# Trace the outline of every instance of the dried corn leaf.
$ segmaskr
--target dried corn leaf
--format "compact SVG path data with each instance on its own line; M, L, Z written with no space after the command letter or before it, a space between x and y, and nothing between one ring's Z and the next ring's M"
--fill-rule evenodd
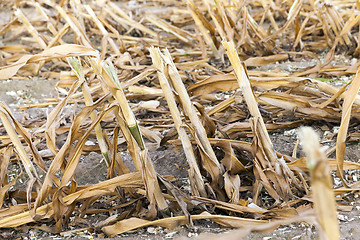
M146 220L137 218L132 218L120 221L113 225L107 226L101 229L110 237L135 229L148 226L153 225L164 227L169 229L173 229L180 225L186 225L186 216L179 216L175 217L161 219L153 221ZM193 215L191 216L193 220L209 219L214 221L223 226L228 227L240 228L252 225L258 225L267 222L262 220L257 220L242 218L228 216L216 215L211 215L208 213L204 213L200 215Z
M12 77L17 73L19 69L27 64L40 62L56 58L61 58L73 56L89 56L98 57L98 52L90 48L79 45L69 44L65 44L67 45L62 45L51 48L46 50L41 53L33 55L26 55L20 58L18 61L11 65L0 68L0 80L4 80L8 79Z

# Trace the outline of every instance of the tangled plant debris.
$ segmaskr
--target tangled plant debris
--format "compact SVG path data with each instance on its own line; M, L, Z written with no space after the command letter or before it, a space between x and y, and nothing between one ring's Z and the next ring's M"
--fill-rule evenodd
M348 176L349 170L360 170L360 163L345 161L347 142L359 141L360 99L358 94L360 86L359 63L359 6L357 1L224 1L113 1L105 0L93 1L69 0L57 1L37 0L0 3L2 14L0 25L0 80L57 79L56 89L59 96L36 103L19 105L19 109L51 107L46 117L20 123L6 103L0 103L0 228L14 228L26 225L52 233L70 234L67 227L86 223L85 214L107 214L104 220L79 229L113 236L143 227L156 226L173 229L180 225L193 226L196 220L208 219L228 228L241 228L244 236L253 231L268 231L293 222L306 222L317 225L321 237L339 238L336 210L347 208L340 202L345 193L359 191L358 180ZM276 150L268 132L284 129L292 136L296 128L303 125L338 127L338 132L326 136L337 144L324 152L314 134L306 128L302 131L302 142L311 144L303 158L297 155L297 141L292 155ZM187 188L180 188L175 176L158 174L150 153L159 148L183 149L187 162L185 166ZM82 156L93 152L100 152L107 170L107 180L91 185L79 185L75 173ZM125 144L133 164L123 161L119 149ZM339 88L332 86L331 81L350 79ZM273 66L280 62L287 62L286 72ZM10 170L15 163L21 170L14 177ZM346 57L347 61L339 61L339 53ZM22 179L26 179L26 187L20 187ZM240 232L234 232L224 236L230 238ZM331 177L339 182L333 188ZM336 176L329 173L336 170Z

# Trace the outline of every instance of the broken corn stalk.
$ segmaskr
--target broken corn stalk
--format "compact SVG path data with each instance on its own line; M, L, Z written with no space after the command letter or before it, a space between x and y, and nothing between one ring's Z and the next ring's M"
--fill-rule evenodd
M157 72L160 84L164 94L173 119L175 127L178 133L183 146L186 157L190 167L189 172L189 177L192 193L197 196L201 196L206 197L207 195L205 189L204 183L193 151L191 142L187 134L182 122L180 113L177 106L172 90L166 75L165 74L165 68L163 60L161 58L161 53L159 48L150 47L149 49L150 53L154 66L158 69Z
M312 192L312 197L317 219L321 227L320 236L321 239L337 240L340 239L339 228L337 218L336 206L329 165L325 154L321 148L319 141L319 138L313 129L309 127L302 127L299 132L299 136L304 150L307 156L307 164L311 174Z

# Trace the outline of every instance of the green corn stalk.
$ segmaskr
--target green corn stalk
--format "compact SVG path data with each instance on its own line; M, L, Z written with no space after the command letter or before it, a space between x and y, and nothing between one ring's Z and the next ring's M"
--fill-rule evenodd
M141 151L137 153L139 155L134 159L135 166L137 166L137 170L141 172L146 186L147 196L150 203L149 208L149 212L152 218L156 216L155 204L157 204L159 210L164 210L168 208L168 206L162 193L157 178L157 174L150 159L139 128L134 115L128 103L119 81L116 72L115 68L110 61L99 63L98 59L88 58L89 62L92 67L103 83L105 83L115 99L119 104L125 121L131 135L136 142ZM115 116L119 117L119 114L115 112Z
M85 78L83 68L79 60L75 57L68 57L67 59L68 63L78 78L82 83L82 90L86 106L89 106L93 104L93 100L91 96L90 90ZM108 149L100 124L95 125L95 131L99 146L103 156L104 156L107 166L110 166L111 163ZM94 110L90 115L90 116L93 122L97 118L97 114Z
M121 86L117 76L115 68L111 62L107 61L106 63L103 63L103 70L104 68L106 74L105 75L104 79L107 85L111 87L115 84L114 88L115 90L113 94L115 98L119 103L121 107L125 120L131 133L141 150L145 150L144 142L140 131L134 115L130 107L127 102L127 100Z

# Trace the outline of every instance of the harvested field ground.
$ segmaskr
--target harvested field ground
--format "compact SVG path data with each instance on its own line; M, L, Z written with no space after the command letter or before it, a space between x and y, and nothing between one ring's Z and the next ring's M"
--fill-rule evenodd
M119 239L294 239L358 239L360 219L359 183L360 179L359 108L359 19L356 1L255 1L84 1L78 0L48 1L0 3L0 239L92 239L96 238ZM318 139L305 129L298 129L310 125L318 135Z

